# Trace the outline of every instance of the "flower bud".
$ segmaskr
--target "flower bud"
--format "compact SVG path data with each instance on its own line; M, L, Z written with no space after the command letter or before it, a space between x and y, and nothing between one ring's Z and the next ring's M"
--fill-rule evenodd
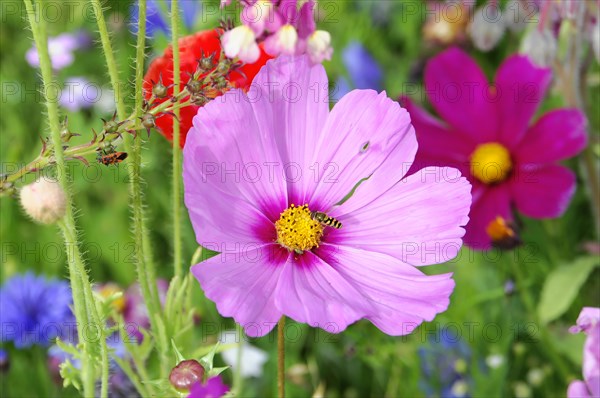
M539 29L535 28L526 35L521 45L520 53L528 56L533 63L541 67L547 67L551 66L556 57L557 51L557 40L549 29L545 29L541 31Z
M307 51L312 63L316 64L321 63L325 60L330 60L333 52L331 45L331 36L329 32L321 30L317 30L308 37L307 43Z
M188 392L192 386L197 382L202 382L205 371L201 364L197 361L192 359L190 360L184 360L172 369L169 376L169 380L171 384L177 391L184 392Z
M159 81L158 83L154 84L152 90L152 94L157 98L163 98L167 96L168 94L168 89L163 83Z
M57 181L43 178L33 183L23 187L20 193L20 198L21 204L26 213L35 221L44 224L52 224L65 216L67 202L65 192Z
M475 47L480 50L486 52L494 48L502 38L504 34L506 26L501 14L501 11L496 7L486 7L484 6L476 10L473 20L469 27L469 34Z

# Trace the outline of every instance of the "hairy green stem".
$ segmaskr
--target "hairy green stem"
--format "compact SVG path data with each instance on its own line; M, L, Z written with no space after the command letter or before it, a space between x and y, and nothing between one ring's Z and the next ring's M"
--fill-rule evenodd
M172 204L173 218L174 271L176 276L180 276L182 271L181 212L181 159L180 136L180 127L179 123L180 115L179 108L174 111L175 116L173 119L173 141L172 164L172 188L173 202ZM179 37L179 12L177 0L172 0L171 5L171 24L173 59L173 95L176 96L180 93L180 59L178 39Z
M108 350L104 336L104 326L101 322L96 307L86 269L79 248L73 212L61 135L58 106L56 101L57 88L53 81L51 60L49 55L45 20L40 12L37 16L31 0L24 0L35 43L38 50L49 124L54 148L54 156L59 182L64 189L67 203L65 216L59 223L64 238L67 255L75 316L77 321L77 329L80 342L83 346L82 367L83 394L87 397L95 396L96 360L93 356L94 348L91 341L86 341L84 332L88 326L95 325L99 331L98 346L101 357L101 397L108 397ZM40 9L42 4L38 1L36 5Z
M131 137L125 135L124 142L127 150L130 154L130 164L133 166L129 168L130 186L130 191L132 199L133 227L137 271L141 292L147 307L152 330L157 338L157 348L161 358L161 375L165 376L167 362L164 357L168 351L168 343L161 317L162 313L158 294L149 238L144 213L144 207L141 186L141 135L137 134L132 144ZM126 116L124 99L112 46L104 18L100 0L93 0L93 6L112 85L115 92L117 107L117 112L119 119L124 120ZM134 113L135 117L140 117L143 113L143 97L142 86L143 80L146 20L146 0L140 0L139 5L139 11L136 58L136 105Z

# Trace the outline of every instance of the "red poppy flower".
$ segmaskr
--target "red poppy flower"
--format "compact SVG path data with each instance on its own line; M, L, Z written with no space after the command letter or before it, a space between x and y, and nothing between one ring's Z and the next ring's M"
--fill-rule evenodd
M180 59L180 79L182 88L190 80L190 74L195 72L197 65L197 59L215 53L215 65L220 58L221 47L219 31L215 29L196 33L179 39ZM173 51L170 45L165 51L163 55L153 60L144 78L144 99L149 100L152 95L153 82L157 83L162 77L162 83L167 87L173 83ZM270 57L261 48L261 55L258 61L252 64L246 64L229 75L228 79L236 88L248 89L254 77ZM188 130L192 125L192 119L196 114L199 106L191 105L180 109L180 119L181 147L183 148ZM169 115L163 115L155 121L160 133L172 142L173 136L173 118ZM161 99L157 99L152 103L156 105L170 99L173 93L173 88L169 87L167 96Z

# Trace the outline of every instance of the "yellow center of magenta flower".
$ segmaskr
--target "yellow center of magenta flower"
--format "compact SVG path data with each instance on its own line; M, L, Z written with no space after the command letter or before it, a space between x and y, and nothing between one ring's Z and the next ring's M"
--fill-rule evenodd
M275 223L277 235L277 243L291 251L295 251L299 253L319 246L323 232L323 227L320 222L316 221L311 218L311 212L306 204L298 207L293 204L280 214L280 218Z
M513 167L510 153L506 147L498 143L492 142L479 145L475 150L471 156L471 172L474 177L486 184L493 184L501 182L507 179Z

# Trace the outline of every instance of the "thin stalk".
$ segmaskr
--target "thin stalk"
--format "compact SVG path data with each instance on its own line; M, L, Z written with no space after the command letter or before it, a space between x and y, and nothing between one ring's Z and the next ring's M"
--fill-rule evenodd
M100 329L99 346L101 357L101 397L108 397L108 351L104 337L104 327L97 312L87 272L79 250L79 246L73 212L61 135L58 106L56 101L49 98L57 98L57 88L52 77L52 67L48 49L46 26L46 21L41 15L37 18L31 0L24 0L25 6L40 59L40 67L44 88L48 118L54 150L54 159L56 164L58 179L64 190L67 203L65 216L59 223L65 241L73 300L79 338L83 345L82 368L83 390L84 396L94 396L95 390L95 370L96 360L92 357L93 349L92 343L83 339L85 327L94 324ZM37 8L41 9L41 4L37 1Z
M285 323L285 316L282 316L278 323L278 332L277 330L278 338L278 397L281 398L285 398L285 335L284 331Z
M242 366L242 361L244 342L243 329L240 325L236 323L236 329L238 338L237 345L236 366L234 370L233 381L233 391L235 396L241 396L242 391L243 387Z
M180 127L179 123L180 115L179 108L174 111L175 116L173 119L173 141L172 164L172 184L173 196L172 201L173 223L174 269L175 276L180 276L182 271L181 203L181 159L180 136ZM173 95L176 96L180 93L180 58L178 41L179 35L179 12L177 0L172 0L171 5L171 26L172 38L173 60Z
M147 307L152 329L157 337L157 348L161 358L161 370L164 377L168 365L164 357L168 351L168 343L162 322L160 318L162 313L157 290L156 281L150 248L147 228L145 224L144 207L141 188L141 137L138 133L132 145L130 136L125 135L124 142L127 150L130 154L130 189L132 200L133 227L136 255L136 264L141 292ZM125 105L114 54L104 18L100 0L93 0L94 10L110 77L116 98L118 118L122 120L126 117ZM142 89L145 41L146 19L146 0L140 0L139 9L136 61L136 108L134 114L138 117L142 115L143 94Z

